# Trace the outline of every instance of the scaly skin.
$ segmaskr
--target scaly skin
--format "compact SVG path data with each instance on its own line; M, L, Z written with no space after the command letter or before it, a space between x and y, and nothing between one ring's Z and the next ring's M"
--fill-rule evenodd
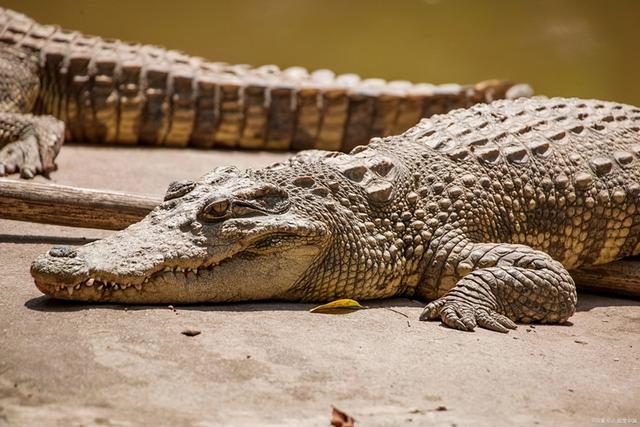
M172 183L165 202L142 221L110 237L75 249L55 248L35 261L31 270L37 286L43 292L57 298L128 303L182 303L280 299L298 301L326 301L338 298L384 298L397 295L431 300L421 319L441 318L447 326L469 331L478 326L505 332L517 322L561 323L575 311L576 289L567 270L605 263L640 252L640 108L594 100L533 98L482 104L430 118L399 136L373 139L367 147L356 147L350 154L306 151L284 163L257 170L218 169L196 182Z
M211 62L179 52L156 47L100 38L37 23L23 15L0 7L0 111L12 114L0 117L0 126L11 127L20 115L20 122L30 125L23 133L45 135L45 143L36 137L26 142L22 136L0 134L0 175L20 170L24 178L51 171L54 167L48 158L55 158L64 139L85 142L209 147L231 147L276 150L296 150L310 148L347 151L368 141L371 137L397 134L416 124L420 118L480 102L531 95L530 87L502 81L487 81L471 86L414 84L404 81L389 82L379 79L362 80L355 74L336 75L327 69L310 73L301 67L293 67L282 71L272 65L255 68ZM67 125L65 130L53 119L43 122L27 113L56 117ZM41 153L41 159L35 159L32 153ZM30 155L15 155L24 152Z

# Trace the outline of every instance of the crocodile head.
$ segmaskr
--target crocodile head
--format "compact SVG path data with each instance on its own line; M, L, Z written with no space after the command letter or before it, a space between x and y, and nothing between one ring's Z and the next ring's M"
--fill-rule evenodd
M87 301L105 301L131 303L176 303L215 302L288 298L288 292L326 251L332 233L325 223L300 210L299 204L281 187L260 179L249 171L241 172L234 168L221 168L201 178L198 182L184 181L171 184L163 202L141 221L109 237L76 248L62 247L54 248L34 261L31 270L37 287L44 293L57 298Z

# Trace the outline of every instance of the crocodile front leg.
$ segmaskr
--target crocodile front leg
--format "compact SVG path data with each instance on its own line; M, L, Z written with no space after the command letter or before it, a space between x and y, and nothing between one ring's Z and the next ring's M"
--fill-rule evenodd
M456 283L446 294L427 305L419 319L424 320L431 320L439 317L446 326L470 332L477 326L500 332L505 332L516 327L516 322L564 323L574 312L577 299L575 285L567 270L558 262L545 253L524 245L506 244L484 244L468 243L460 246L460 250L451 252L441 265L441 277L440 286L446 289L450 284Z
M55 159L63 142L64 136L64 123L50 116L34 116L30 114L10 113L0 113L0 176L19 172L22 178L32 178L37 174L47 174L55 169Z
M1 46L0 51L0 176L19 172L23 178L31 178L36 174L46 174L55 169L55 159L61 147L64 137L64 123L51 116L35 116L29 113L33 110L39 92L40 84L37 68L37 57L19 49L9 46Z

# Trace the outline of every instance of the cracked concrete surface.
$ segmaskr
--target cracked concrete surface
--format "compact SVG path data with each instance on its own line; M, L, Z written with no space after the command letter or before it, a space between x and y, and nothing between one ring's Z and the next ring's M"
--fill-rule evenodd
M78 244L110 234L106 231L77 229L0 220L0 426L129 426L140 425L215 426L219 425L324 426L329 424L331 404L352 415L363 426L432 425L449 426L606 425L640 420L640 301L580 294L577 313L571 318L572 326L522 326L507 335L482 330L470 334L447 329L434 322L417 322L423 304L405 299L366 303L370 309L337 316L307 313L312 304L274 303L177 306L147 306L91 305L55 301L41 295L32 282L28 269L32 258L57 244ZM54 181L61 184L160 195L172 179L195 178L217 165L235 164L241 167L259 167L286 157L286 153L255 153L129 148L105 148L68 145L63 149ZM180 333L188 327L202 332L191 338Z

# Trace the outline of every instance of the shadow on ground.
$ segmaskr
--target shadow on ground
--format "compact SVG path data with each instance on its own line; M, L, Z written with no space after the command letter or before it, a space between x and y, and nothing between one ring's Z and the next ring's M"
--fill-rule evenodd
M0 243L27 244L39 244L62 245L84 245L98 239L79 237L52 236L44 235L22 235L0 234Z
M104 309L109 310L128 310L132 311L147 310L160 310L174 307L180 310L210 312L250 312L273 311L308 311L319 304L315 304L292 302L276 302L270 301L250 303L218 303L212 304L172 305L163 304L153 305L96 304L62 300L43 295L26 301L24 306L31 310L45 312L74 312L86 310ZM425 304L415 300L397 298L388 300L375 300L366 302L367 308L381 308L390 309L402 307L423 307Z
M251 312L274 311L307 311L318 305L309 303L268 301L249 303L221 303L180 305L176 304L172 305L165 304L149 305L101 304L94 304L76 301L68 301L53 298L45 295L27 300L23 306L31 310L43 312L74 312L99 309L110 310L129 310L133 311L148 310L160 310L174 307L179 310L209 312ZM587 312L600 307L640 307L640 301L630 298L602 298L602 295L580 292L576 312ZM415 300L400 298L385 300L374 300L363 303L369 308L382 308L389 309L407 307L424 307L425 303Z
M631 297L623 296L613 297L604 293L581 293L579 290L578 297L578 301L576 309L577 312L587 312L595 308L604 307L636 307L640 306L640 300ZM607 297L606 299L602 297Z

